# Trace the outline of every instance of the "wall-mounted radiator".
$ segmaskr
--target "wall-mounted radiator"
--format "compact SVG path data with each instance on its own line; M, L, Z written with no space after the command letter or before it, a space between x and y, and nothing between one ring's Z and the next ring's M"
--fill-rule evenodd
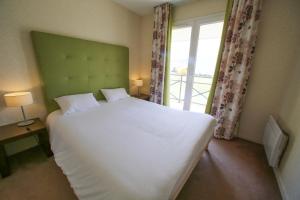
M269 165L273 167L278 167L279 162L283 152L284 151L287 144L288 138L288 136L284 134L282 130L277 123L275 119L271 116L270 116L265 128L264 133L263 142Z

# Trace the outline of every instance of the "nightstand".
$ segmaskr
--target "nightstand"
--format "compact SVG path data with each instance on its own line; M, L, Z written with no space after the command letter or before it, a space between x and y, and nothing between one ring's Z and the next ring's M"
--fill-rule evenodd
M34 123L30 125L21 127L17 126L17 123L10 124L8 125L0 126L0 172L2 175L2 177L6 177L6 176L10 175L10 169L8 161L8 158L5 150L4 145L18 140L27 137L35 135L38 137L39 144L42 148L48 157L52 156L53 154L50 148L48 133L46 127L41 121L40 119L36 118Z
M140 94L139 96L137 95L132 95L133 97L144 100L149 101L150 100L150 96L146 94Z

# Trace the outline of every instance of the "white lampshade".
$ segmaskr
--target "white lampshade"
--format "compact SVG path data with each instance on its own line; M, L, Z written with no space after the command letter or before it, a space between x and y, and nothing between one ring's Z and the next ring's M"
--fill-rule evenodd
M138 87L142 87L143 85L143 80L139 79L137 80L135 80L135 85Z
M10 107L16 107L28 105L33 103L33 100L31 92L15 92L13 93L9 93L4 95L4 98L7 106Z

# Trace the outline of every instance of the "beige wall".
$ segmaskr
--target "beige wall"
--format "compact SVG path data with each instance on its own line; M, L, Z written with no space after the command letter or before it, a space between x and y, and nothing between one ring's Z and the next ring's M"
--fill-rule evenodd
M210 15L218 13L224 12L226 7L226 0L200 0L186 5L174 7L173 18L173 22L204 16ZM151 58L152 38L153 16L151 13L151 15L143 16L141 24L141 63L140 74L141 78L145 79L146 85L142 88L142 92L149 94L149 85L151 73Z
M179 6L175 7L173 15L174 22L188 19L200 17L219 13L224 12L225 12L227 0L201 0L181 6Z
M286 1L278 0L265 0L263 6L256 51L244 109L241 118L239 133L239 137L259 143L261 143L264 126L269 115L272 114L277 118L282 126L290 135L290 141L286 152L281 163L279 170L275 171L283 194L286 199L293 200L300 199L300 156L300 71L300 25L299 21L300 17L300 1L290 0ZM220 11L225 7L224 1L200 1L200 2L187 5L175 9L174 17L175 21L206 15Z
M40 80L38 75L29 35L29 30L37 30L56 33L104 42L124 45L130 48L130 79L142 78L146 80L142 92L149 93L152 37L152 15L140 17L109 0L92 0L88 1L78 0L0 0L0 94L11 91L28 90L33 91L35 104L28 107L30 117L36 116L44 117L45 113L40 88ZM291 136L288 148L279 169L276 174L286 195L291 199L299 199L300 162L299 157L300 135L299 116L300 110L300 60L296 63L299 54L300 38L299 22L300 12L296 9L300 8L300 1L292 0L285 1L279 0L265 0L260 25L255 58L244 109L241 118L239 136L246 139L260 143L264 125L269 114L275 115L282 125ZM201 0L174 9L174 22L178 21L217 13L225 11L226 0ZM21 119L19 109L5 108L3 98L0 98L0 125L12 122ZM14 153L17 149L32 145L34 141L30 139L7 147L9 154Z
M289 145L278 170L276 172L277 178L281 187L282 193L285 194L285 199L294 200L300 200L300 57L298 57L298 61L289 72L289 76L286 80L286 91L282 94L284 95L284 99L279 109L279 121L284 130L289 134ZM300 56L300 49L297 55Z
M149 94L151 71L151 60L152 42L153 22L153 15L151 14L152 15L147 15L142 17L141 24L141 31L140 43L141 47L140 49L141 53L140 62L141 60L140 69L140 76L144 81L144 85L142 88L141 92L147 94Z
M130 53L130 78L134 79L138 77L140 60L139 51L140 47L139 40L140 23L141 17L118 5L109 0L91 0L87 1L83 0L0 0L0 7L0 95L6 92L25 90L29 90L33 92L35 104L27 106L29 117L45 117L45 112L40 87L40 82L33 53L29 31L36 30L55 33L98 41L123 45L129 47ZM19 110L14 108L5 108L2 96L0 99L0 125L16 121L21 119L21 114ZM7 147L9 153L14 153L16 149L16 145L22 146L30 146L34 141L30 139L9 147Z
M239 134L240 137L249 140L259 143L261 143L264 126L269 115L272 114L276 117L278 117L279 111L279 105L284 97L283 93L287 88L286 83L290 74L291 67L295 65L297 55L295 50L299 49L300 31L300 25L299 21L300 17L298 8L300 7L300 1L290 0L285 1L279 0L264 0L263 6L256 51L245 104L241 119Z
M299 45L295 41L299 28L299 12L294 10L299 7L299 1L264 0L263 8L259 30L257 45L254 61L244 108L241 118L239 133L239 137L258 143L262 142L263 129L269 114L273 114L276 117L278 117L280 103L286 86L285 81L289 71L289 67L293 65L295 61L295 50ZM225 11L226 4L226 0L201 0L183 6L175 7L174 12L174 22L197 17L205 16ZM142 18L142 29L146 34L141 34L141 40L143 56L141 58L142 67L141 72L141 76L149 79L150 75L151 51L151 35L148 31L152 25L151 20L152 16L147 16ZM146 84L143 91L149 91Z

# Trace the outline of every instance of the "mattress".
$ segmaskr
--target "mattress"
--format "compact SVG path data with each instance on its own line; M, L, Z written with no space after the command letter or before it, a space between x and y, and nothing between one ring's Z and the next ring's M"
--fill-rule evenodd
M100 106L86 111L65 116L58 110L51 113L46 120L49 130L51 147L56 162L68 179L77 197L83 200L97 200L101 199L116 200L133 200L137 199L150 200L161 200L174 199L183 185L191 171L199 159L201 153L212 136L215 123L214 118L209 115L175 110L149 102L130 97L116 102L108 103L100 102Z

